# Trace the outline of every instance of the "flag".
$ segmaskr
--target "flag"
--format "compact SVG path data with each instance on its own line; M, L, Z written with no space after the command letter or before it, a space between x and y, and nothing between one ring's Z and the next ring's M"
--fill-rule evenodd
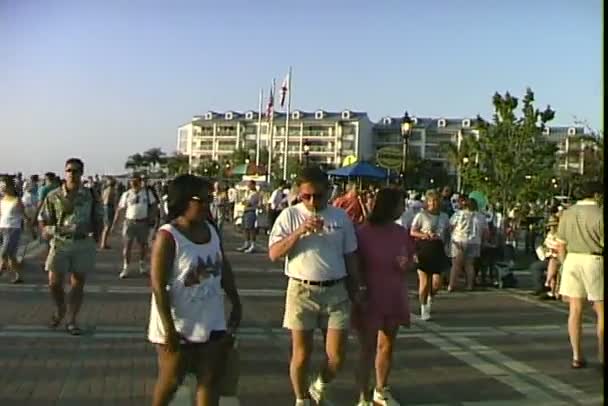
M273 79L273 84L270 89L269 96L268 105L267 103L266 113L267 117L270 117L272 115L274 107L274 81Z
M285 104L285 102L287 95L290 90L289 87L290 77L290 73L288 73L283 82L281 86L281 93L280 104L281 108L283 108Z

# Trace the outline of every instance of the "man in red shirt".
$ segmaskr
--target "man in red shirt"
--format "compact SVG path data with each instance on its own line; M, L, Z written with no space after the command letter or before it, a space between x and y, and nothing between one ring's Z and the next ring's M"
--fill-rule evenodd
M334 207L340 208L346 211L348 216L354 224L362 224L366 217L366 212L360 197L358 193L357 186L353 184L348 185L346 194L342 196L337 198L333 203Z

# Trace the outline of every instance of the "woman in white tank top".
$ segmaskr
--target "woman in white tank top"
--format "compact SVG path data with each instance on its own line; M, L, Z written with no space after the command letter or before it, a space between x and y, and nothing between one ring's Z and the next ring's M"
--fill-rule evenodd
M0 186L2 198L0 198L0 274L8 263L8 269L14 273L13 283L22 283L20 272L21 267L17 259L17 253L25 214L24 207L17 194L15 186L10 178L3 178L0 182Z
M217 380L233 333L241 320L241 305L230 264L224 255L219 235L214 225L208 222L210 204L212 200L211 185L202 178L191 175L181 175L170 183L168 192L169 222L160 228L155 239L152 255L151 283L153 291L148 332L148 340L157 346L159 371L153 398L153 406L168 405L187 371L197 375L197 405L218 405ZM224 291L233 306L229 321L225 321L223 296Z

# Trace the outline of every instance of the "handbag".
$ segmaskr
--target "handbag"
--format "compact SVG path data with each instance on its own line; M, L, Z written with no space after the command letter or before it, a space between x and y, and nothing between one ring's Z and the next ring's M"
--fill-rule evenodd
M223 364L223 368L219 380L219 391L221 396L228 396L232 397L237 396L240 373L239 364L240 361L238 345L238 341L234 335L230 335L226 337L224 352L225 350L225 355Z

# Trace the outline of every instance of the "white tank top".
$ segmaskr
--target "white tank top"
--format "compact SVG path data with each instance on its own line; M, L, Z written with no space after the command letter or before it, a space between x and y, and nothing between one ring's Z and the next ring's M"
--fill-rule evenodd
M0 199L0 228L16 228L20 229L23 218L23 216L21 212L18 208L17 204L19 200L16 198L3 197L5 198Z
M189 342L201 343L208 341L210 333L215 330L226 330L226 322L224 312L224 299L221 284L221 278L223 263L219 237L212 226L208 225L211 235L210 241L205 244L196 244L189 240L173 226L168 223L159 228L168 232L173 236L175 244L175 257L172 269L168 279L167 290L169 297L171 312L177 332ZM164 327L158 311L154 296L152 295L150 318L148 330L148 339L153 343L164 344L166 335Z

